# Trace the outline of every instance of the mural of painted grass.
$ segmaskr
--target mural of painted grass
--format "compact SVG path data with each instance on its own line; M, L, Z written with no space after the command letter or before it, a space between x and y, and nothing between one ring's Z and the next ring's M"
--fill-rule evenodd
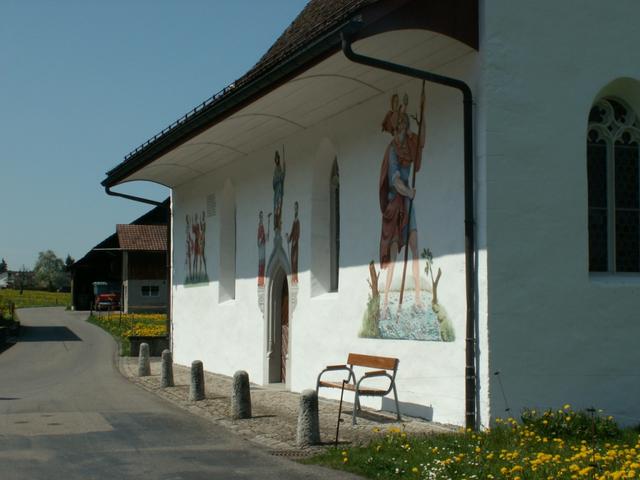
M129 336L163 336L167 335L165 314L122 314L111 312L103 312L105 313L90 315L88 321L102 328L117 338L121 345L121 355L128 355L130 350Z
M417 298L413 279L409 275L405 284L400 282L398 275L387 286L372 261L369 266L370 276L368 282L371 290L363 317L359 337L372 338L454 342L455 332L450 318L445 308L438 300L437 288L443 273L439 267L434 274L434 260L430 250L424 249L421 256L425 263L424 273L419 280L422 287ZM401 294L403 301L400 305Z
M457 479L561 480L589 479L612 480L634 478L640 476L640 437L637 429L620 429L612 417L593 411L573 411L568 404L563 409L540 412L526 410L518 421L512 418L496 422L495 427L481 432L461 431L457 433L416 436L408 435L399 428L392 428L385 431L374 429L379 435L367 445L348 448L331 448L307 462L325 465L377 479Z

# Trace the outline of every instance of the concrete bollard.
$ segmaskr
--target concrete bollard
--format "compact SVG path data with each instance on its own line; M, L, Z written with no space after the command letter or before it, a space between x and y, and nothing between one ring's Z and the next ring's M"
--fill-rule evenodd
M204 378L203 365L202 361L196 360L192 362L191 369L191 380L189 396L189 401L194 401L203 400L205 397L205 385Z
M139 348L138 371L138 376L142 377L151 375L150 365L149 350L149 345L146 343L141 343Z
M233 377L233 389L231 399L231 415L233 419L242 419L251 418L252 414L251 409L251 401L249 379L248 373L245 371L236 371Z
M318 400L317 392L314 390L306 390L301 393L300 399L296 442L298 447L303 447L311 445L315 445L320 443Z
M171 352L167 348L162 352L161 383L162 388L170 387L174 387L174 382L172 366L172 356Z

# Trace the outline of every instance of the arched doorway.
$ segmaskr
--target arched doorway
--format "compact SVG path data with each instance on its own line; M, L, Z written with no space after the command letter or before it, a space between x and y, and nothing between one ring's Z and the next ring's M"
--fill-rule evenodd
M289 290L286 272L282 268L278 268L270 278L268 301L268 326L269 336L267 348L268 352L268 382L287 384L287 368L289 356Z

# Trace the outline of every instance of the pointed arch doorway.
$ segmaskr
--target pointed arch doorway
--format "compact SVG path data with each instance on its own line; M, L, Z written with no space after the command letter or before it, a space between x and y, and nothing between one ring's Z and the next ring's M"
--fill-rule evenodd
M279 383L284 385L288 383L287 378L289 361L290 301L287 270L281 265L273 269L273 273L269 275L267 301L267 330L268 334L267 343L267 363L266 361L268 383Z

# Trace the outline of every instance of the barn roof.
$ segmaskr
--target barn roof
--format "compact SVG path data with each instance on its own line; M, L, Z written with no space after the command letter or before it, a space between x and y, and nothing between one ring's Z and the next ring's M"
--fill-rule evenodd
M167 225L146 225L118 224L116 228L120 250L131 251L167 251Z

